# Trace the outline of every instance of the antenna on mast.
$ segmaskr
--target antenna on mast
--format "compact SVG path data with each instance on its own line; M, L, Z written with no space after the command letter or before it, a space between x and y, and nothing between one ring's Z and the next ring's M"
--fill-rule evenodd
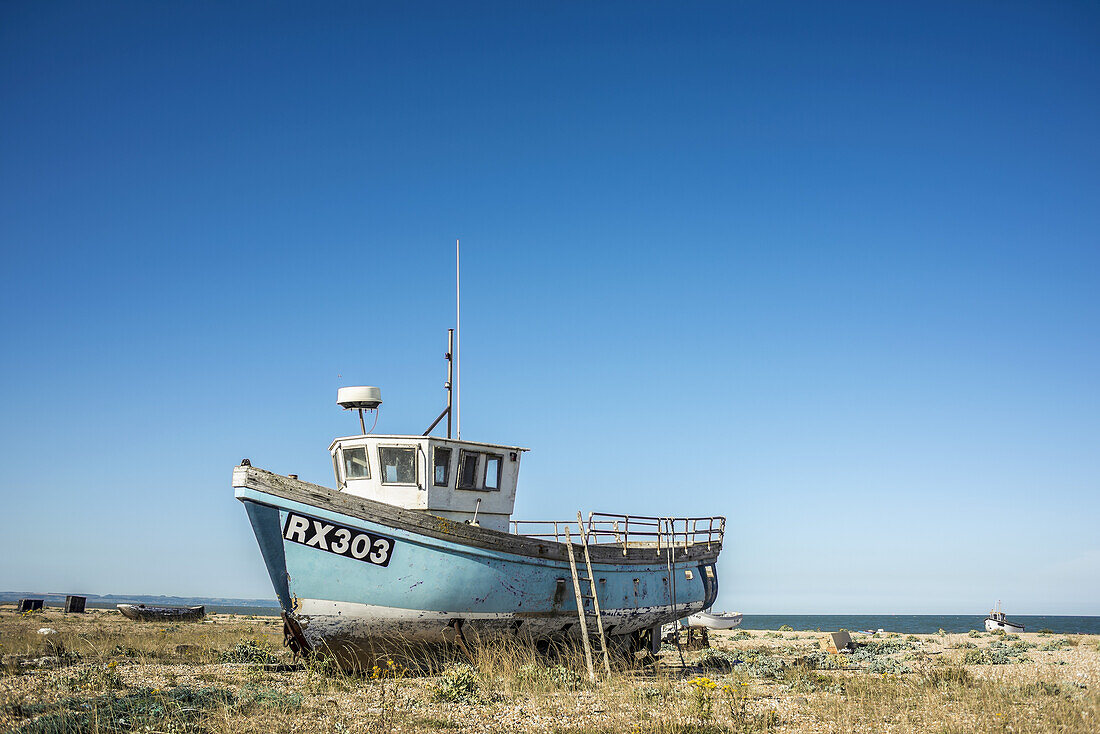
M452 420L456 425L458 438L461 438L459 403L458 346L458 331L460 312L459 242L456 238L456 328L448 329L448 348L445 358L448 362L445 386L447 393L447 403L445 408L422 435L426 436L430 434L445 416L447 419L447 438L452 438ZM362 417L360 410L361 424Z
M460 364L458 360L460 333L460 260L459 239L456 238L456 321L453 353L454 357L455 387L455 419L457 438L461 439L461 422L460 389L461 384L460 373Z
M462 313L459 287L461 283L459 264L459 241L454 239L454 329L447 329L447 354L442 355L447 361L447 382L442 383L447 390L447 405L422 435L426 436L439 425L440 420L447 417L447 437L451 438L451 426L452 420L458 430L458 437L462 439L462 425L459 404L459 323ZM363 423L363 413L360 409L360 423ZM383 402L380 394L377 403ZM474 511L474 520L478 512ZM362 428L365 435L367 428Z

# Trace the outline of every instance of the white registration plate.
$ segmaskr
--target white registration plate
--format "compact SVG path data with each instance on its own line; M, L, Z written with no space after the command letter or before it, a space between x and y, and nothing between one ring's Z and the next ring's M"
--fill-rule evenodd
M289 512L284 526L283 539L310 547L385 567L389 563L395 543L392 539L311 517Z

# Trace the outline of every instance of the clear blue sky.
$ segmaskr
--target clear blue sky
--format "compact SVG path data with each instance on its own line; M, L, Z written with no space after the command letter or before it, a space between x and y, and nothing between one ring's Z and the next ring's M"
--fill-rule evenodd
M588 510L729 516L718 607L754 612L982 612L1001 597L1011 613L1100 614L1100 13L1095 3L484 3L5 3L0 6L0 467L0 589L271 597L271 590L242 507L231 498L230 471L239 460L331 485L330 440L356 427L334 404L338 385L375 384L385 391L380 431L420 433L442 408L445 329L453 324L453 238L463 238L464 437L527 445L516 517L542 520Z

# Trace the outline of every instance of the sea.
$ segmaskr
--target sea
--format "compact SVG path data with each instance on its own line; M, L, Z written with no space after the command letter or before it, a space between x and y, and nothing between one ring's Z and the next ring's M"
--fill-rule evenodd
M751 630L775 630L787 624L796 631L877 630L907 634L935 634L941 629L949 633L963 633L973 630L984 631L984 615L769 615L745 614L741 628ZM1009 621L1024 625L1027 632L1049 631L1060 634L1100 634L1100 616L1063 616L1011 615ZM240 606L207 604L207 613L267 616L280 616L279 606ZM114 608L114 605L88 603L89 607Z
M963 633L972 630L984 631L985 615L771 615L745 614L741 628L751 630L759 629L774 630L786 625L798 631L881 630L906 634L935 634L941 629L949 633ZM1027 632L1049 631L1061 634L1100 634L1100 616L1008 615L1008 621L1025 626Z
M984 615L903 615L899 614L837 615L808 614L804 615L781 615L745 613L741 628L749 630L775 630L785 625L797 631L833 631L844 629L851 631L881 630L906 634L933 634L942 629L949 633L964 633L970 630L984 630ZM207 613L265 616L280 616L280 610L275 600L155 596L89 595L86 606L90 608L114 609L116 604L124 602L179 606L205 605ZM1009 622L1024 625L1027 632L1049 631L1060 634L1100 634L1100 616L1028 615L1008 615ZM44 598L47 606L63 606L65 596L56 593L38 594L31 592L0 592L0 603L11 603L22 597Z

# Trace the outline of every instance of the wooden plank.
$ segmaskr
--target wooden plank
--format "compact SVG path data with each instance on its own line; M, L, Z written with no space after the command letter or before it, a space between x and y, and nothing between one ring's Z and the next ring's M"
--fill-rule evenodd
M45 600L39 599L24 598L18 600L17 612L21 613L35 611L42 611Z
M853 646L850 634L845 631L842 632L828 633L823 640L827 652L834 653L838 653Z
M591 682L595 682L596 678L590 642L588 634L583 602L583 598L569 530L566 526L565 533L568 556L576 598L581 637L583 644L588 672ZM593 597L595 596L593 589Z
M584 526L582 513L578 511L577 516L581 534L582 545L584 552L585 560L596 619L603 662L606 673L610 678L611 673L606 638L599 606L596 582L593 574L586 531Z

